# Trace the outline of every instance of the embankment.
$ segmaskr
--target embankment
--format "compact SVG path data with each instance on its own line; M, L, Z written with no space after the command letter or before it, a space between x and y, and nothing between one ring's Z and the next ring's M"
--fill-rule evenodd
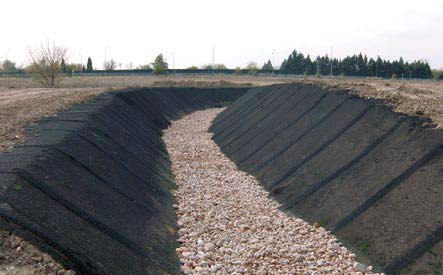
M215 140L225 154L242 169L254 175L286 209L308 221L317 223L332 231L348 246L379 269L391 273L430 274L442 272L443 260L443 146L443 130L429 128L430 120L395 113L378 101L363 99L345 92L328 91L314 85L284 84L252 89L217 117L211 129Z
M24 238L50 254L66 266L82 274L179 274L179 262L175 253L176 243L176 217L172 206L173 200L170 190L174 188L174 182L171 177L170 162L162 140L162 130L169 125L169 121L196 110L223 105L231 102L246 92L245 88L203 89L181 88L153 88L149 89L134 89L102 95L89 104L78 105L64 112L41 121L27 129L29 137L26 143L17 147L11 152L0 155L0 226Z

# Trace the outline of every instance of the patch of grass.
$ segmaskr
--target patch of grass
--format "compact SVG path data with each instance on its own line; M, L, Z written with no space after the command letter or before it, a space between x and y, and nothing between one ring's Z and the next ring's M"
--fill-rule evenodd
M443 255L435 251L431 248L427 250L432 256L434 260L429 263L431 270L432 268L433 274L443 274Z
M103 141L104 140L100 137L102 136L100 136L96 133L94 133L95 138L98 143L102 143Z

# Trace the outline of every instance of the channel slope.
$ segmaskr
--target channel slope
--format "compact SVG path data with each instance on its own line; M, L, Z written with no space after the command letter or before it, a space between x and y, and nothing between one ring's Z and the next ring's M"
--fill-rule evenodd
M441 130L428 127L431 123L429 119L409 116L393 112L381 102L360 98L346 91L329 91L315 85L301 84L282 84L252 89L218 116L211 127L215 141L226 155L243 170L254 175L269 192L288 210L308 221L315 222L328 229L379 269L391 274L426 274L443 272L442 226L443 162L443 134Z
M0 226L24 238L80 274L179 274L179 262L175 252L176 244L176 220L171 192L175 185L170 169L171 165L162 138L162 130L169 126L169 122L195 110L223 106L233 101L246 92L243 88L202 89L190 88L141 88L115 92L100 96L90 103L75 106L69 110L43 120L27 129L29 139L25 144L18 146L11 152L0 155Z

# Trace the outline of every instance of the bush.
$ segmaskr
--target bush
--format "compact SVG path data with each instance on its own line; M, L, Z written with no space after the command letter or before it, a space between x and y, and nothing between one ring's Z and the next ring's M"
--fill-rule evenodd
M242 73L242 69L240 67L236 67L235 70L235 74L237 75L241 75Z
M393 80L397 79L397 75L395 73L393 74L392 75L391 79Z
M258 69L254 68L252 69L251 69L248 71L249 75L253 76L257 76L258 74Z
M315 76L318 78L322 77L321 76L319 71L317 71Z
M55 44L51 45L49 43L45 44L41 44L40 47L30 51L30 56L31 62L27 69L28 73L32 76L34 80L43 85L47 87L54 87L62 81L62 71L63 73L62 62L66 55L66 49L62 47L56 46Z
M157 75L166 74L168 69L168 64L165 62L162 54L159 54L156 58L153 64L153 74Z
M434 70L433 73L433 79L437 81L439 80L443 80L443 71Z
M304 78L306 79L308 76L308 71L305 71L303 75Z

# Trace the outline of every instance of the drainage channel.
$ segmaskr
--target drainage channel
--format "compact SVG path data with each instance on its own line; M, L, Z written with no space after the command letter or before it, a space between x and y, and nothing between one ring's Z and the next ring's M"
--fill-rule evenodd
M181 271L185 274L361 274L372 274L372 268L359 263L353 253L339 243L333 235L322 227L311 225L299 218L288 215L279 209L280 204L269 197L268 193L253 176L238 169L236 165L222 153L218 146L211 138L213 134L207 131L213 120L223 109L218 108L198 111L172 122L171 126L164 131L164 140L172 162L172 168L178 188L174 193L177 203L175 207L178 217L180 247L176 249L181 262Z

